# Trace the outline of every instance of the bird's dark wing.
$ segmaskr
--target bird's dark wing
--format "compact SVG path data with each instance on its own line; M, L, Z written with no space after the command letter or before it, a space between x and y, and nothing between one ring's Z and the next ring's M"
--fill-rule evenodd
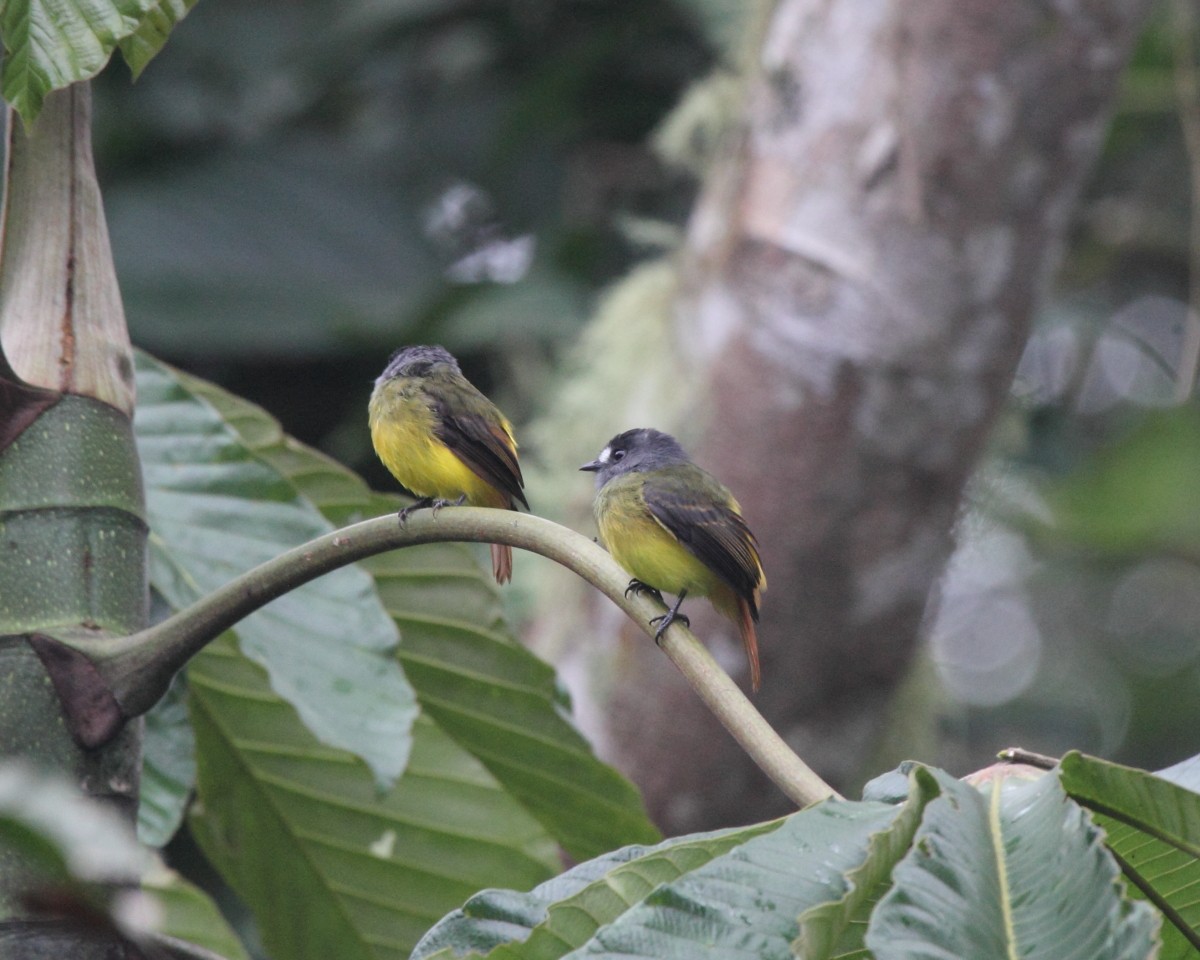
M753 616L757 620L757 594L766 585L755 537L736 508L736 502L726 488L706 472L693 464L674 465L667 470L647 472L643 488L643 497L652 515L694 555L740 596L749 602Z
M464 379L454 377L455 382L445 382L439 385L438 396L431 398L437 421L435 435L477 475L528 508L528 503L523 492L523 479L516 452L516 446L506 419L496 406Z

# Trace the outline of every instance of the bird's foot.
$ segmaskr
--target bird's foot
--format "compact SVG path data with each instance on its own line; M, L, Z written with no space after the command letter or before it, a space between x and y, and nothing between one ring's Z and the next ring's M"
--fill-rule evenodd
M660 602L666 604L660 591L633 577L629 582L623 594L627 599L631 594L636 595L648 594Z
M408 506L400 510L397 515L401 526L405 524L411 514L418 510L434 506L436 502L433 498L424 497L416 500Z
M656 644L660 643L662 635L674 622L678 621L686 627L690 627L690 621L688 617L678 611L688 591L684 590L680 593L676 602L665 614L653 618L649 621L650 625L658 624L654 637Z
M464 493L454 500L442 499L443 498L433 499L430 505L432 512L435 517L440 509L447 506L460 506L464 504L466 500L466 494Z
M652 618L649 622L650 625L658 624L654 637L656 643L660 642L662 635L673 623L678 622L686 627L690 627L690 621L687 616L676 611L672 610L662 615Z

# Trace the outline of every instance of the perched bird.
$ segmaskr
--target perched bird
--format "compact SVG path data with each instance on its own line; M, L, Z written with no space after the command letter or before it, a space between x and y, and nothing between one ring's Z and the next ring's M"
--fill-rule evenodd
M510 509L518 502L528 507L511 424L498 408L465 379L455 358L441 346L409 346L395 352L375 384L369 403L369 424L374 449L384 464L400 483L420 500L400 512L402 522L415 509L463 504ZM508 545L491 544L494 577L499 584L511 580L512 552Z
M767 587L756 540L741 515L740 506L725 486L690 460L675 438L654 429L638 428L616 435L593 461L579 468L597 474L594 512L602 543L633 578L626 592L649 592L661 599L660 590L679 596L666 615L651 620L658 623L656 641L675 618L688 623L678 609L688 594L708 596L715 608L739 627L750 668L752 689L757 692L761 679L755 626L760 595Z

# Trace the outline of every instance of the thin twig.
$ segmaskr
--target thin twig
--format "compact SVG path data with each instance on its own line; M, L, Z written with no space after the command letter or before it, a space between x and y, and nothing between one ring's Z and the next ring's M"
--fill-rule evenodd
M1018 764L1024 764L1047 770L1053 770L1058 764L1060 759L1017 747L1002 749L996 756L1003 762Z
M455 507L413 514L402 526L392 514L338 530L293 549L240 576L169 619L127 637L93 640L74 649L86 656L106 680L125 717L137 716L155 703L176 671L213 638L268 602L324 573L370 556L403 547L443 541L502 543L539 553L567 567L601 590L652 636L649 619L662 611L650 598L624 595L629 576L600 546L576 532L537 516L484 508ZM663 635L660 645L711 710L768 777L801 807L837 795L784 742L690 631L677 622Z

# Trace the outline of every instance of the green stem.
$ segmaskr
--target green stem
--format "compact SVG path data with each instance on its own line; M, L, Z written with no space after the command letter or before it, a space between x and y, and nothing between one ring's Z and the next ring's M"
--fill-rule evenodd
M580 534L540 517L492 509L458 507L414 513L402 527L393 514L334 531L289 551L244 574L179 613L151 627L125 637L91 640L83 652L106 682L125 718L146 712L162 695L174 674L209 641L269 601L329 571L376 554L403 547L442 541L468 541L506 544L535 552L566 566L598 588L652 636L649 619L662 611L648 598L624 595L629 575L600 547ZM691 632L677 623L664 634L659 644L719 720L783 792L801 806L837 795L781 739Z

